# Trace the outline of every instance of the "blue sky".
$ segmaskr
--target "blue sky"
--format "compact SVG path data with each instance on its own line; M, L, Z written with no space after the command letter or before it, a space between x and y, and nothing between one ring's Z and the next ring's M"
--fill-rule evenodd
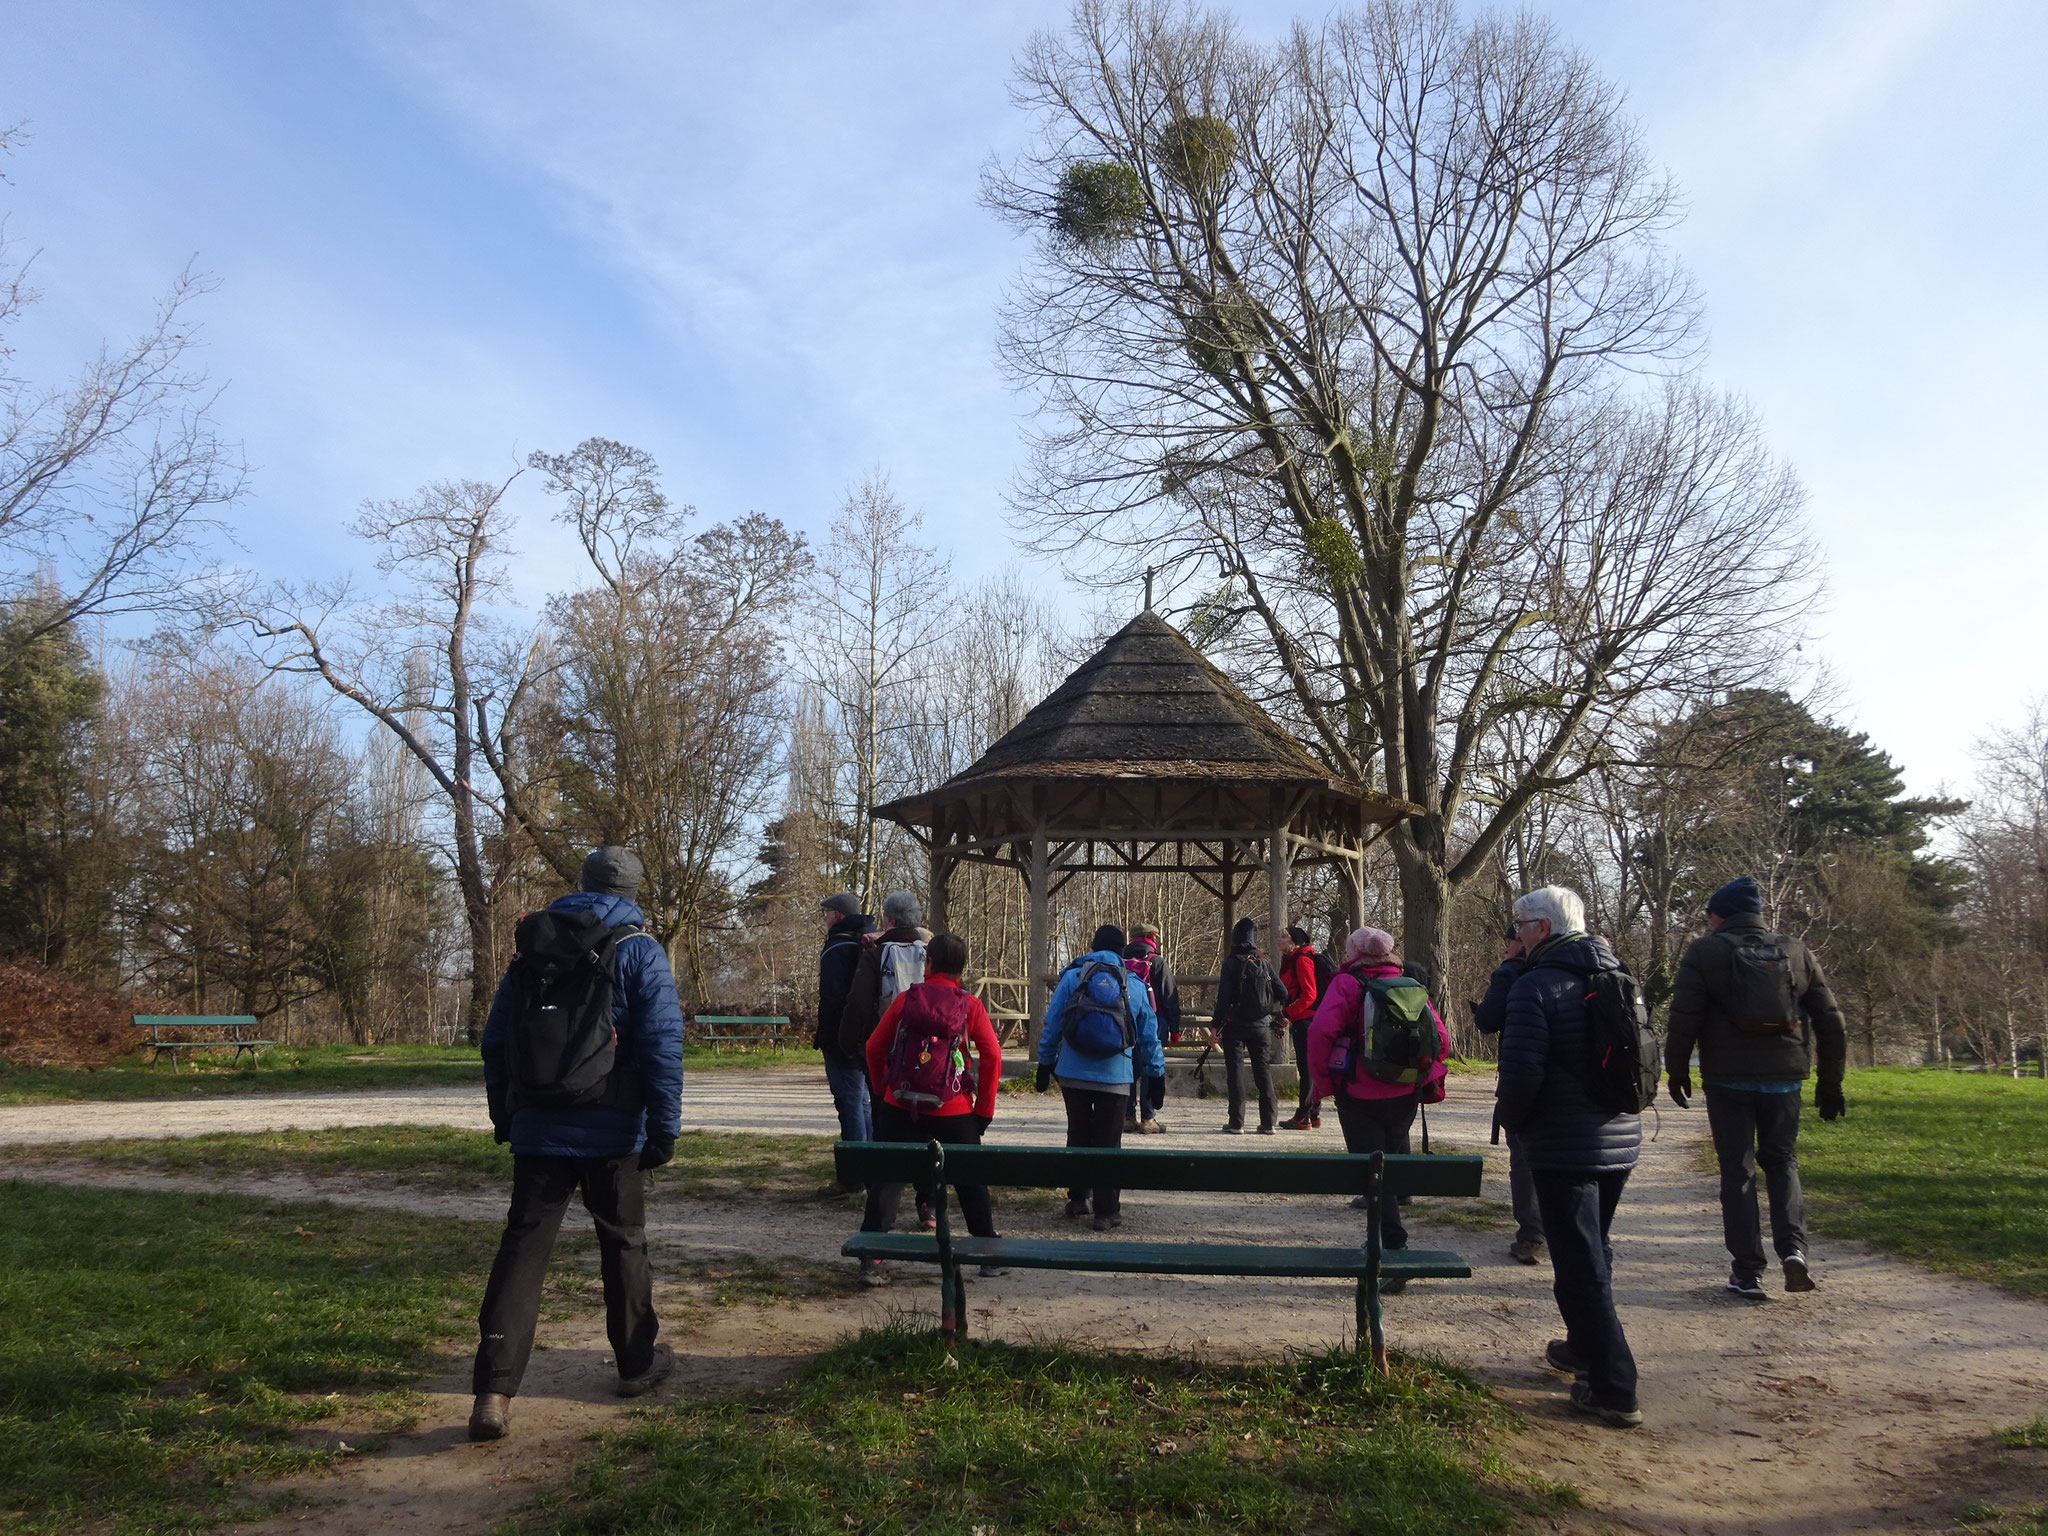
M432 476L505 474L528 452L603 433L654 451L674 494L716 518L755 508L817 531L850 479L879 464L970 575L1010 559L1002 502L1023 412L992 366L993 308L1021 250L976 204L978 168L1024 129L1005 94L1009 56L1032 29L1063 18L1062 3L753 5L360 0L351 4L9 0L0 19L0 122L26 119L34 139L6 168L10 233L42 254L18 368L43 380L134 323L188 258L221 281L204 308L209 368L228 386L220 410L259 470L238 528L250 562L276 574L322 575L359 561L342 529L360 499L402 494ZM2026 0L1877 0L1669 5L1559 0L1535 6L1627 88L1651 145L1686 190L1691 213L1674 242L1707 294L1713 379L1748 395L1808 486L1831 577L1816 648L1840 678L1843 714L1901 760L1918 788L1967 778L1969 741L2048 686L2041 473L2048 230L2048 9ZM522 567L529 592L545 591L567 552L536 517ZM1253 33L1274 31L1301 8L1248 1L1235 9Z

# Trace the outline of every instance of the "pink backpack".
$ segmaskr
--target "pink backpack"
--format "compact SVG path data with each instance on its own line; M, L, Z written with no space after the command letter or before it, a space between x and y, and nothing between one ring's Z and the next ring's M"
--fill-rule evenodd
M918 982L903 993L903 1002L888 1060L887 1092L901 1108L929 1113L939 1109L962 1093L967 1069L965 1042L971 999L957 988Z
M1151 985L1151 974L1154 961L1149 957L1127 957L1122 962L1125 969L1145 983L1148 1002L1157 1015L1157 1000Z

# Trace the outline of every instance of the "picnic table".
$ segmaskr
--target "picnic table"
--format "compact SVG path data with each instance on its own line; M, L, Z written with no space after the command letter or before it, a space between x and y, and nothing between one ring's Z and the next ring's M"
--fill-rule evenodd
M260 1027L258 1019L251 1015L197 1016L132 1015L132 1027L149 1029L148 1048L152 1050L152 1065L167 1053L171 1055L175 1072L179 1064L178 1053L212 1049L231 1049L237 1061L246 1050L253 1064L260 1048L276 1045L274 1041L257 1037L250 1032ZM228 1030L227 1037L201 1040L163 1039L163 1030L172 1029L215 1028Z
M844 1188L879 1181L933 1186L936 1233L857 1233L841 1247L844 1257L937 1263L941 1271L941 1331L949 1340L963 1333L967 1315L962 1267L971 1264L1114 1273L1352 1278L1356 1281L1357 1337L1383 1371L1387 1363L1381 1304L1381 1284L1426 1278L1469 1278L1470 1265L1455 1252L1383 1248L1381 1229L1383 1191L1420 1196L1477 1196L1484 1162L1479 1156L1370 1155L944 1145L926 1144L838 1142L834 1149L837 1180ZM1365 1243L1354 1247L1066 1238L982 1238L952 1234L944 1194L949 1183L977 1183L995 1187L1056 1188L1113 1184L1125 1189L1367 1197Z

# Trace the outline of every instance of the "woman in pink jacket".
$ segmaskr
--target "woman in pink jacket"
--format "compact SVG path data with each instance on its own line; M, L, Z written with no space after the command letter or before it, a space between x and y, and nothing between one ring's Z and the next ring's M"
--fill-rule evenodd
M1368 926L1353 932L1347 940L1345 962L1318 1006L1308 1029L1307 1052L1317 1094L1329 1098L1336 1107L1349 1154L1406 1153L1410 1150L1410 1130L1420 1104L1442 1100L1449 1036L1433 1004L1428 1012L1438 1034L1438 1058L1420 1082L1404 1085L1380 1081L1363 1070L1361 1033L1366 981L1401 976L1402 966L1389 933ZM1405 1248L1408 1239L1396 1196L1388 1192L1382 1205L1382 1241L1387 1250ZM1348 1038L1352 1043L1353 1068L1342 1080L1332 1078L1329 1066L1332 1051Z

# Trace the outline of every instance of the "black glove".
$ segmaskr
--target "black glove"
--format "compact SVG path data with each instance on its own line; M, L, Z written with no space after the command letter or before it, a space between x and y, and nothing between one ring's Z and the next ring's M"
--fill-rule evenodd
M1680 1108L1689 1108L1692 1086L1689 1071L1684 1069L1672 1071L1669 1078L1668 1087L1669 1098Z
M1823 1121L1833 1121L1846 1115L1846 1103L1842 1086L1822 1084L1817 1086L1815 1100L1816 1106Z
M645 1141L638 1160L638 1168L644 1171L658 1168L670 1162L674 1154L675 1144L673 1139L659 1139L651 1137Z
M1162 1074L1146 1079L1154 1096L1163 1099L1166 1077Z
M1034 1087L1036 1092L1043 1094L1049 1090L1053 1080L1054 1070L1051 1065L1041 1064L1037 1069Z
M993 1116L976 1114L975 1119L979 1134L985 1136L992 1122Z
M494 1142L501 1145L509 1142L509 1130L504 1125L493 1123L493 1136Z

